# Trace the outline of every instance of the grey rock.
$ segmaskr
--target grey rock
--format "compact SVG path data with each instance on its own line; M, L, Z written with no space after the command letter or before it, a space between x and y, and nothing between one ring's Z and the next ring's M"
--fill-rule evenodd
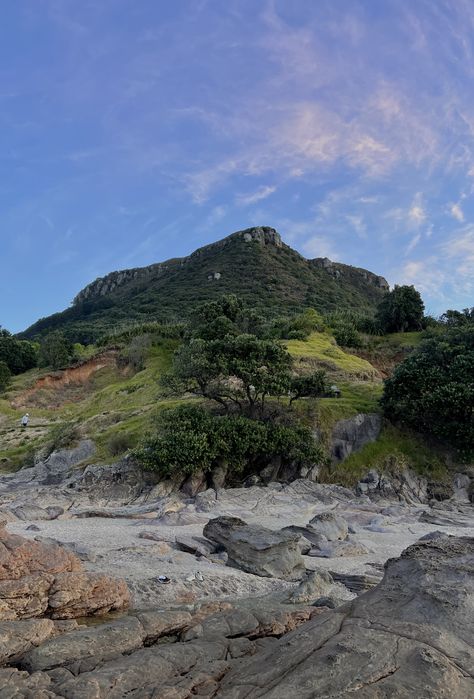
M49 520L54 519L48 510L33 504L24 504L12 510L13 514L19 519L23 521L32 521Z
M474 595L474 538L450 538L415 544L406 550L399 559L388 562L383 581L375 588L339 609L316 617L266 650L245 661L226 675L216 696L220 699L255 699L260 696L269 699L297 696L301 699L323 699L351 696L369 699L404 697L466 699L474 694L474 628L472 624L472 602Z
M54 688L59 695L68 699L125 699L148 699L181 698L199 693L206 682L213 683L213 690L217 688L216 681L221 679L229 668L229 664L225 659L228 653L228 642L214 642L199 641L190 643L159 645L141 649L131 654L106 663L101 667L66 682Z
M0 621L0 665L17 662L30 649L39 645L57 633L55 623L49 619L27 619L29 620L6 621Z
M327 539L322 535L314 531L308 527L302 527L294 525L293 525L282 528L281 532L289 532L299 536L299 543L301 552L304 556L311 548L316 547L327 541Z
M185 611L168 611L150 610L136 614L143 628L145 633L144 643L149 644L154 643L157 639L164 636L173 635L181 632L192 623L192 617L190 613Z
M382 574L372 575L374 574L352 574L342 573L334 571L330 571L331 574L334 581L340 583L352 592L356 594L369 590L379 583L382 578Z
M69 488L79 495L87 495L89 501L103 507L133 502L141 495L146 488L154 484L154 475L144 471L130 457L126 457L110 465L88 465L82 474L78 474L77 478L68 484Z
M198 493L195 499L195 506L196 512L209 512L215 507L217 499L217 495L215 489L208 489L199 493Z
M309 531L319 535L324 536L326 540L330 541L345 540L348 535L348 525L345 519L338 515L336 515L332 512L324 512L317 515L309 522L307 528Z
M441 513L432 512L428 511L423 511L419 517L419 521L422 522L440 526L449 527L470 527L470 521L458 517L454 517Z
M53 520L64 514L64 508L63 508L59 506L50 506L46 508L46 510L49 515L49 519Z
M214 467L211 472L211 478L210 478L212 489L217 490L223 488L225 484L228 471L227 465L223 464L219 464Z
M335 596L341 599L352 599L353 595L348 592L342 585L335 583L331 575L325 571L311 571L307 576L291 594L287 601L292 604L313 604L314 601L322 597Z
M135 650L142 646L146 635L144 628L136 617L127 617L112 622L80 629L49 640L25 654L21 661L21 666L28 671L47 670L61 666L72 669L75 674L81 671L95 667L101 662Z
M51 678L45 673L39 672L32 674L10 667L8 668L0 669L0 699L57 699L57 694L52 691Z
M339 421L335 425L332 432L330 452L333 463L338 463L344 460L352 453L358 451L367 444L376 440L380 434L381 426L381 415L375 414L359 414L354 417Z
M199 471L192 474L185 480L181 486L181 491L186 495L190 497L194 497L201 491L206 489L206 477L203 471Z
M8 474L0 476L0 483L3 491L26 489L32 484L39 485L56 485L63 482L70 477L73 471L77 465L89 458L95 453L95 444L90 440L82 440L77 446L71 449L64 449L53 452L46 460L42 461L30 468L22 469L12 474Z
M419 538L419 541L430 541L442 538L448 536L446 533L438 531L433 531L424 535Z
M383 499L390 500L398 500L410 504L426 503L429 499L428 492L428 482L426 478L417 475L409 470L400 471L399 469L393 468L388 463L388 468L386 472L380 473L376 470L372 470L356 485L356 491L362 495L366 495L375 500Z
M296 580L300 579L305 569L298 543L300 537L289 532L276 532L257 525L250 525L238 518L230 517L219 517L209 521L204 528L205 537L225 548L229 557L228 564L250 573L264 577L275 577L290 580Z
M340 557L348 557L365 555L369 553L369 550L361 543L350 539L343 541L333 541L322 544L317 548L313 548L307 555L315 557L331 558Z
M203 556L208 556L217 552L217 547L208 540L200 537L195 537L183 535L176 535L175 542L178 549L186 552Z

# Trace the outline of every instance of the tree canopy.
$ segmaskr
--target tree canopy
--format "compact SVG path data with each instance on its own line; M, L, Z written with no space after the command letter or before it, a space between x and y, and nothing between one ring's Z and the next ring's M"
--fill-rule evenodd
M423 326L424 310L424 305L420 293L412 286L405 285L401 286L396 285L393 290L385 294L377 309L377 319L381 326L384 332L403 332L421 330Z
M22 373L36 366L38 353L36 344L32 342L18 339L5 329L0 327L0 362L4 362L7 366L10 372L14 375Z
M198 471L208 472L216 465L224 465L236 474L255 465L259 470L277 459L279 464L294 463L303 465L324 460L321 449L315 442L310 430L302 426L287 426L250 419L244 416L214 415L197 405L183 405L162 411L158 418L157 431L133 451L133 455L147 468L158 472L161 477L168 477L175 474L185 476Z
M406 359L395 370L391 378L386 381L382 403L387 417L424 433L433 435L445 441L462 453L470 454L474 453L474 325L470 325L463 327L456 327L426 340Z

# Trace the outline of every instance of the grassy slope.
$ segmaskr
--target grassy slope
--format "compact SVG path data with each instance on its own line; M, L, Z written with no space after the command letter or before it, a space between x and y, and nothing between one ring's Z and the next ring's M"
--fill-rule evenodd
M20 411L13 411L6 396L0 399L0 460L8 457L10 469L27 462L33 451L38 449L49 439L51 429L57 426L61 429L71 423L80 425L82 433L96 440L98 451L94 461L110 462L117 456L110 447L121 439L123 445L132 445L151 427L158 409L175 405L181 401L166 399L160 394L159 377L169 368L176 341L165 340L150 349L145 369L129 378L112 367L99 370L83 388L80 396L56 409L34 407L29 410L32 416L31 426L23 432L19 426ZM337 383L342 392L341 399L325 398L319 400L303 399L295 402L294 407L305 423L318 428L323 440L327 440L335 422L361 413L378 412L383 383L369 362L339 348L328 333L315 333L306 341L288 341L286 344L300 370L306 371L321 367L326 369L330 381ZM327 480L351 486L371 468L402 467L409 464L418 471L440 477L445 471L442 459L425 446L420 439L390 426L385 426L378 441L369 445L326 474ZM14 378L9 394L12 397L28 388L42 374L38 369ZM414 337L390 337L381 339L397 348L413 341ZM41 396L47 402L48 394Z
M149 428L155 408L175 404L176 400L166 400L161 397L158 383L160 375L169 368L175 341L165 341L160 345L152 347L144 370L131 377L127 377L112 367L99 370L81 390L81 400L75 395L72 402L66 402L58 408L30 407L29 411L31 416L30 426L23 432L18 423L22 412L11 408L9 399L32 385L41 372L35 370L14 378L7 396L0 399L0 459L8 458L14 466L28 460L30 453L38 449L47 441L51 429L59 425L77 424L84 435L92 438L98 443L98 459L107 460L111 457L107 446L112 438L118 434L125 435L131 444ZM41 400L47 402L48 392L42 389ZM49 389L54 393L58 389Z
M305 367L324 367L330 378L335 380L342 393L340 399L324 398L315 402L299 401L296 406L303 420L318 427L323 441L327 441L333 426L338 420L352 417L359 413L380 412L379 400L383 391L383 384L370 362L338 347L331 336L325 333L315 333L306 341L291 341L287 343L289 352ZM325 471L324 480L352 487L371 468L381 470L399 470L409 466L419 473L441 481L445 478L447 471L443 456L437 453L419 436L386 424L376 442L367 445L360 451L352 455L341 464ZM384 352L405 356L409 349L418 345L422 338L422 333L413 332L392 334L376 339L378 347Z

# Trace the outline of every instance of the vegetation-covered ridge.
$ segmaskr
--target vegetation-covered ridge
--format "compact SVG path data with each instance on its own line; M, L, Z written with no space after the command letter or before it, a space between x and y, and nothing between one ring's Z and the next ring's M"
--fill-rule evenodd
M385 279L369 271L320 258L308 260L283 242L280 236L272 227L256 227L237 232L217 242L199 249L187 257L173 259L146 267L114 272L91 283L76 296L72 306L64 311L39 320L21 335L26 338L39 338L58 328L73 342L89 343L115 328L148 321L173 322L185 320L196 306L203 302L219 299L224 294L233 293L265 315L275 316L293 314L309 307L325 313L342 309L372 315L388 287Z

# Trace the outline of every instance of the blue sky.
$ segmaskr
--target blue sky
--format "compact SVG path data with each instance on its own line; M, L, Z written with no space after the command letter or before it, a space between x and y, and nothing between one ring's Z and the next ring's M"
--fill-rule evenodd
M422 292L428 312L437 313L447 308L474 305L474 5L471 0L222 0L3 0L0 10L0 324L14 331L67 306L75 294L90 281L113 270L148 264L189 253L199 246L251 225L276 226L286 242L308 257L323 256L371 269L394 283L414 283Z

